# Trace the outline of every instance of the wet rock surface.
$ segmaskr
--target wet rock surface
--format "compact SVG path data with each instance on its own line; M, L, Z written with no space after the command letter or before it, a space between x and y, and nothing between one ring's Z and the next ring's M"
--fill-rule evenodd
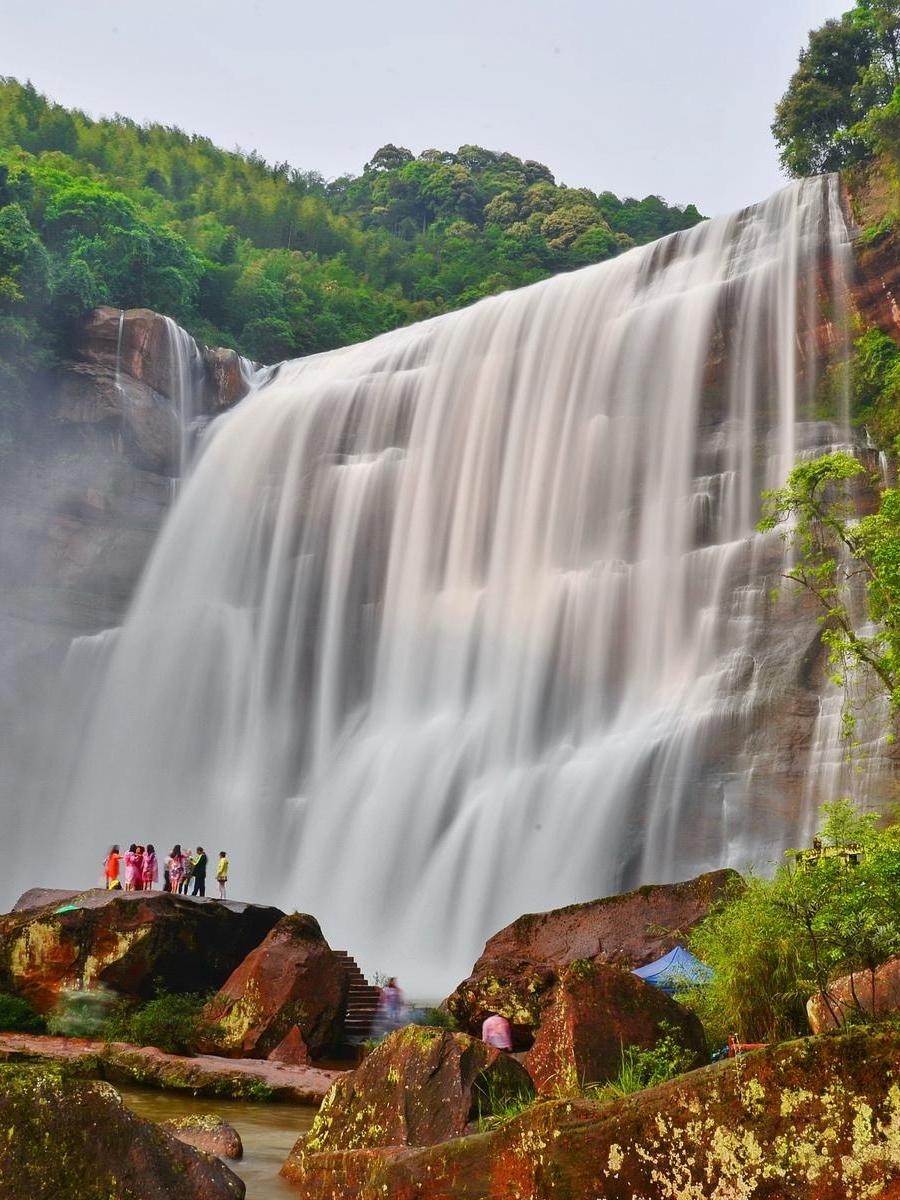
M39 902L37 907L21 907L31 902L22 897L14 912L0 917L0 986L26 998L39 1013L52 1011L62 991L103 986L123 996L146 1000L155 993L160 982L171 992L205 992L220 986L239 963L257 946L283 915L277 908L197 899L160 892L111 892L95 889L79 894L53 893L48 904L40 893L26 893Z
M661 1086L608 1104L574 1100L540 1101L493 1131L417 1149L387 1144L381 1149L335 1150L306 1156L301 1163L296 1150L285 1168L303 1200L560 1200L737 1200L895 1200L900 1194L900 1086L900 1034L862 1032L793 1042L705 1068Z
M139 1047L123 1043L107 1043L97 1040L11 1033L0 1033L0 1062L58 1062L80 1077L104 1079L117 1084L133 1084L188 1093L195 1096L249 1100L275 1100L302 1105L318 1105L341 1072L310 1066L291 1066L278 1062L231 1059L205 1055L187 1057L169 1054L152 1047Z
M337 1049L340 1045L349 979L338 957L331 951L314 916L296 913L282 917L261 943L236 968L204 1010L204 1017L221 1031L203 1048L213 1052L244 1057L270 1055L296 1027L301 1041L314 1057Z
M243 1146L237 1130L222 1118L212 1114L198 1114L176 1118L162 1123L160 1127L180 1141L205 1153L234 1160L243 1158Z
M244 1184L218 1160L189 1147L162 1129L130 1112L109 1084L75 1080L49 1068L2 1065L0 1069L0 1119L5 1135L0 1139L0 1200L97 1200L101 1197L113 1197L117 1200L244 1200Z
M479 1114L487 1115L508 1097L534 1094L526 1072L514 1058L468 1036L428 1027L408 1026L386 1037L355 1071L341 1077L327 1095L309 1133L299 1140L281 1173L291 1181L303 1183L311 1161L349 1151L368 1151L384 1146L428 1146L462 1135Z

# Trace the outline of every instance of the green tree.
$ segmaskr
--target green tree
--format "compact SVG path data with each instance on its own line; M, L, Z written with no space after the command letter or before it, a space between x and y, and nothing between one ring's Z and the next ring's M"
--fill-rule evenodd
M745 881L690 934L691 950L712 968L713 975L704 985L686 990L680 998L698 1013L712 1042L721 1042L732 1031L746 1041L775 1041L807 1032L805 1000L818 993L835 1014L839 1011L829 986L834 978L861 970L872 971L900 951L900 904L897 899L900 880L900 825L880 828L878 814L860 812L847 800L823 806L820 840L824 847L857 847L860 865L850 866L843 857L825 855L798 863L791 858L768 881L754 876Z
M779 148L782 165L791 176L800 177L842 168L865 152L864 143L849 132L865 114L866 106L857 92L863 75L874 64L875 48L872 30L848 14L837 20L831 20L810 33L808 45L800 54L799 65L777 107L772 130Z
M765 494L765 514L758 527L764 531L782 527L784 537L793 545L797 559L786 576L813 596L820 609L821 636L835 671L835 681L847 685L855 676L874 683L888 699L894 713L900 706L900 489L888 489L881 493L878 511L857 520L850 484L864 474L862 463L847 452L837 452L795 465L784 487ZM861 624L854 610L854 599L861 590L873 630L861 633ZM852 731L854 719L850 706L845 711L846 730Z

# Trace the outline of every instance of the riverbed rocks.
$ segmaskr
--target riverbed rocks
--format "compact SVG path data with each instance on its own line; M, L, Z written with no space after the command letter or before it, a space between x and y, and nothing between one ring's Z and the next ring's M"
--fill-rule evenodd
M341 961L329 947L314 916L296 913L282 917L259 945L239 964L204 1010L204 1018L218 1029L202 1047L211 1052L242 1057L266 1057L279 1046L296 1026L308 1051L315 1057L337 1049L341 1040L349 982Z
M49 1068L2 1065L0 1069L0 1123L4 1132L0 1142L0 1200L98 1200L98 1196L127 1200L244 1200L245 1185L217 1159L199 1152L160 1128L129 1111L111 1085L72 1079Z
M550 990L541 997L541 1010L533 1045L522 1060L539 1094L550 1096L569 1095L583 1085L612 1080L621 1070L623 1047L652 1048L666 1033L680 1044L696 1066L705 1061L705 1037L698 1019L664 993L620 967L580 960L562 969Z
M356 1070L338 1079L324 1100L311 1130L297 1143L281 1174L290 1180L302 1183L309 1160L354 1151L364 1152L386 1146L401 1147L429 1146L461 1135L479 1115L487 1115L512 1098L527 1098L534 1094L529 1079L521 1065L510 1056L464 1034L429 1027L407 1026L384 1039Z
M241 1139L236 1129L222 1118L214 1114L191 1114L160 1123L161 1128L185 1144L210 1155L236 1160L243 1158L243 1147Z
M495 1129L420 1149L385 1144L384 1148L293 1153L284 1170L298 1185L298 1200L514 1200L637 1200L787 1200L895 1200L900 1194L900 1089L897 1082L900 1042L899 1034L862 1032L793 1042L694 1071L659 1087L606 1103L570 1099L538 1102Z
M832 1030L852 1021L854 1014L863 1014L868 1018L882 1019L900 1012L900 958L893 958L873 971L862 971L837 979L829 984L827 998L817 993L807 1001L807 1014L812 1032L817 1034Z
M649 963L683 942L686 935L732 887L739 886L739 875L731 870L719 870L677 884L647 886L628 893L541 913L525 914L490 938L467 980L463 981L444 1003L463 1029L477 1036L485 1016L492 1011L507 1017L513 1025L515 1047L526 1050L541 1019L547 996L557 982L560 970L573 962L613 964L628 969Z
M220 986L253 949L258 946L283 915L277 908L199 899L159 892L112 892L96 889L83 893L55 894L53 900L24 908L25 896L13 912L0 917L0 987L26 998L39 1013L46 1014L55 1007L61 992L100 986L135 1000L148 1000L160 984L170 992L206 992Z

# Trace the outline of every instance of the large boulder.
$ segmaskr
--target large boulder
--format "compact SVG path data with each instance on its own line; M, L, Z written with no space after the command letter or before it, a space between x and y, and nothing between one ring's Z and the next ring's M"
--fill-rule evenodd
M614 964L629 968L644 965L673 949L741 879L735 871L720 870L677 884L646 886L629 893L541 913L524 915L489 939L469 978L460 984L445 1004L463 1028L476 1036L487 1013L499 1012L512 1022L517 1047L529 1046L531 1034L540 1021L546 994L554 985L560 969L574 962Z
M55 894L49 902L38 892L36 907L23 907L29 894L21 899L13 912L0 917L0 986L26 998L38 1012L47 1013L55 1007L61 992L103 986L125 997L146 1000L161 987L173 993L210 991L220 986L250 951L257 947L283 914L276 908L192 898L160 892L113 892L95 889L79 894Z
M623 1047L632 1046L650 1049L667 1032L693 1056L695 1066L705 1061L705 1042L703 1029L696 1017L662 992L622 968L582 961L563 969L552 988L545 995L533 1046L523 1060L539 1094L551 1096L570 1094L583 1084L607 1081L616 1077L621 1069Z
M322 1151L301 1157L302 1148L296 1148L282 1171L299 1184L298 1200L510 1200L515 1196L536 1200L677 1200L896 1200L900 1193L900 1092L897 1082L900 1033L857 1033L803 1040L710 1066L659 1087L606 1104L567 1100L539 1102L493 1131L418 1149L386 1144L380 1149Z
M204 1010L204 1017L217 1028L216 1035L203 1046L210 1052L239 1057L266 1057L280 1045L295 1026L313 1057L337 1048L341 1040L349 982L341 960L329 947L314 916L297 913L282 917L261 943L236 968Z
M206 1154L235 1160L243 1157L243 1146L241 1138L236 1129L222 1118L214 1114L190 1114L161 1123L161 1127L180 1141Z
M428 1027L410 1025L386 1037L358 1068L337 1080L325 1098L309 1133L299 1139L281 1174L295 1182L302 1182L308 1161L321 1155L373 1149L384 1146L429 1146L462 1135L477 1116L487 1114L510 1097L527 1097L534 1094L527 1074L514 1058L466 1035Z
M857 1013L877 1018L887 1017L900 1011L900 958L894 958L873 971L861 971L838 979L829 984L827 997L818 992L807 1001L807 1014L812 1032L816 1034L826 1032L842 1026Z
M97 1200L108 1197L118 1200L244 1200L245 1185L217 1159L201 1153L125 1108L118 1094L109 1084L74 1080L47 1067L0 1066L0 1124L4 1130L0 1143L0 1200Z

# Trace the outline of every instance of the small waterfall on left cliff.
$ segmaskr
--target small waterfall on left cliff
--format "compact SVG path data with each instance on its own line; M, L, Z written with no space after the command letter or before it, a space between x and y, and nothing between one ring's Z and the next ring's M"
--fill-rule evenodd
M157 547L105 671L70 792L58 798L63 826L77 831L64 860L94 862L103 839L201 842L231 850L236 892L316 912L330 937L361 951L367 967L400 972L433 995L466 969L485 934L517 914L761 855L796 833L806 816L801 795L808 740L788 752L766 743L766 726L796 682L798 635L772 612L771 587L785 563L781 541L753 534L760 490L781 483L796 456L841 439L840 424L814 421L818 345L841 342L840 300L848 243L835 178L793 185L763 204L592 267L351 348L280 366L259 390L213 426Z

